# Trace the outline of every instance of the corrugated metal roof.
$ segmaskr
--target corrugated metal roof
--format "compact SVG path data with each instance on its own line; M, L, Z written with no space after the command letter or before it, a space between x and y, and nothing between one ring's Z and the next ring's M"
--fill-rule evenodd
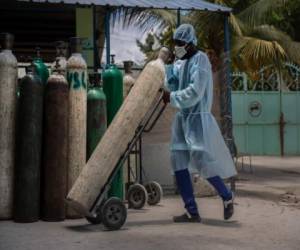
M131 7L146 8L167 9L171 9L175 10L179 9L184 10L200 10L226 12L231 12L230 8L215 4L214 4L200 0L141 0L17 0L19 1L43 3L47 2L52 3L76 4L89 5L111 6L120 7Z

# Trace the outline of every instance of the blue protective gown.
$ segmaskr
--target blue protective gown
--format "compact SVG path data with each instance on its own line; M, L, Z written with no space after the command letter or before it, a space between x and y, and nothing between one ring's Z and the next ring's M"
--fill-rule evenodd
M199 50L194 56L189 59L176 61L175 64L166 68L166 88L171 92L170 97L170 101L171 105L179 110L175 117L172 127L171 148L171 154L176 158L180 157L182 159L175 160L181 164L172 164L174 171L182 170L188 167L198 170L202 177L207 178L218 176L222 178L228 178L236 175L235 167L231 156L222 136L217 123L211 112L213 97L213 83L211 65L207 55Z

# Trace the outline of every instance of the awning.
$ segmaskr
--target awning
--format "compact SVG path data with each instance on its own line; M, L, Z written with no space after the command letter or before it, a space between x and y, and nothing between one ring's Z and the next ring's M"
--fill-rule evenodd
M201 0L166 0L164 1L154 0L98 0L17 0L24 2L47 3L54 3L61 4L59 3L70 4L88 5L109 6L115 7L148 8L162 9L179 10L199 10L217 12L231 12L231 8L226 7Z

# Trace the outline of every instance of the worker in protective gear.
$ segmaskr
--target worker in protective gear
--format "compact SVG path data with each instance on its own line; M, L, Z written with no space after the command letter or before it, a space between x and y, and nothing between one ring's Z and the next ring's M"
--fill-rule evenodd
M202 177L207 179L210 184L214 187L223 201L224 209L224 219L227 220L232 216L234 211L233 202L233 194L224 183L222 180L236 175L235 167L231 156L222 136L216 121L211 113L211 109L213 100L213 82L211 65L207 55L203 52L196 50L197 40L193 26L186 24L182 24L175 32L173 38L175 42L175 53L177 59L173 65L166 65L166 81L165 85L168 90L164 97L164 101L170 101L171 106L176 107L179 111L176 115L172 128L171 149L171 161L178 188L184 202L187 213L173 218L175 222L200 222L201 220L193 192L193 188L190 175L188 168L196 169Z

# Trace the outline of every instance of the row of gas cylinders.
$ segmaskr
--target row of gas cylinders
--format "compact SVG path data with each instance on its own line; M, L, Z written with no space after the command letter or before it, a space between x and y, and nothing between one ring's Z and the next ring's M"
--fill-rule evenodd
M21 80L18 90L17 78L18 70L17 61L12 52L13 36L9 34L1 34L0 38L2 50L0 54L0 191L0 219L7 219L12 218L17 222L33 222L42 219L48 221L59 221L67 218L76 218L81 217L76 212L65 206L65 196L74 183L105 131L123 101L123 83L122 74L113 63L103 74L104 92L100 86L100 77L98 73L92 74L91 80L92 86L89 90L87 65L81 54L81 40L77 38L70 38L71 55L67 61L63 52L63 46L58 47L58 55L50 76L48 69L39 55L33 61L26 74Z

